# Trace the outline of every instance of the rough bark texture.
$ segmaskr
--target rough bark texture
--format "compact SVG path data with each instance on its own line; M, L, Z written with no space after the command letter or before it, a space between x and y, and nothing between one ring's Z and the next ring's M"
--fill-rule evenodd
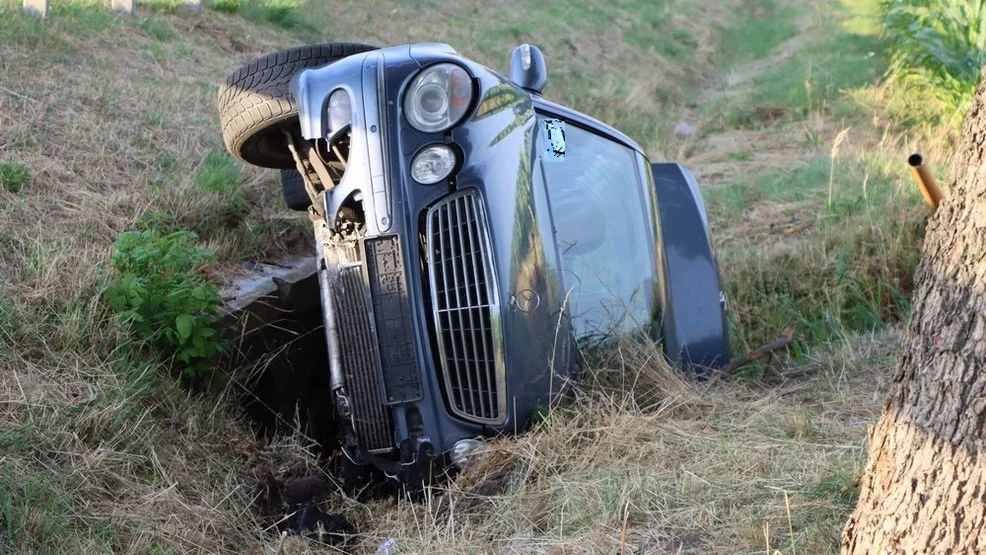
M986 90L981 86L964 126L963 137L953 170L949 195L929 223L922 261L916 273L913 312L903 338L902 353L890 395L879 422L870 431L869 462L862 478L859 502L844 529L842 554L873 554L986 553L986 341L986 151Z

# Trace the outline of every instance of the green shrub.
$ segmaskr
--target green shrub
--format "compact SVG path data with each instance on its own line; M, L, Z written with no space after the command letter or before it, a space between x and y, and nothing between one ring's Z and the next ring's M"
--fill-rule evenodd
M15 162L5 162L0 164L0 188L12 193L16 193L20 191L30 178L30 170L25 166Z
M116 241L111 263L118 275L106 290L105 297L109 304L131 328L136 335L166 357L174 356L181 364L183 372L191 378L205 378L211 357L225 351L217 330L221 298L216 288L195 270L204 262L210 259L210 254L196 246L197 236L187 230L163 234L155 228L122 233Z
M887 75L889 80L902 86L910 92L915 100L929 100L937 104L941 120L957 126L969 104L981 77L986 39L986 0L881 0L884 31L891 60Z

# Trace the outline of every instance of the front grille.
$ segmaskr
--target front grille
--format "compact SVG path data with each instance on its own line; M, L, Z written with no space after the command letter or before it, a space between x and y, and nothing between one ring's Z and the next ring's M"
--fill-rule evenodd
M452 195L430 209L427 214L426 244L434 323L441 370L448 400L452 411L463 418L483 423L498 424L505 420L506 402L501 333L497 290L488 229L484 208L477 193L468 191Z
M363 449L373 453L386 452L393 448L392 427L389 409L381 402L381 388L373 340L374 335L364 276L363 266L356 261L355 249L337 248L334 254L339 255L345 250L349 256L341 256L339 271L331 286L332 296L335 305L336 321L339 337L340 352L347 393L351 403L353 427Z

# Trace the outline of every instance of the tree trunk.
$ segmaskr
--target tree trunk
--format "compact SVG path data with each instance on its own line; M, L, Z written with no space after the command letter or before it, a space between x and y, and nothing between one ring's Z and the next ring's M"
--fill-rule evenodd
M873 554L986 553L986 332L986 121L986 89L981 85L967 118L947 197L929 223L921 263L916 273L912 316L902 339L902 351L889 399L877 424L869 432L869 462L862 478L859 501L844 530L842 554Z

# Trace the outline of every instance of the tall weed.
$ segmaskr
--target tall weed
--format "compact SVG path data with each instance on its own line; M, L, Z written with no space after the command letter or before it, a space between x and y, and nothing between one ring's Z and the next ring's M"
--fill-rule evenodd
M984 60L986 39L986 0L881 0L881 8L885 35L891 59L887 75L889 81L902 86L914 102L931 102L929 109L923 110L925 117L935 117L943 124L958 126L980 80Z

